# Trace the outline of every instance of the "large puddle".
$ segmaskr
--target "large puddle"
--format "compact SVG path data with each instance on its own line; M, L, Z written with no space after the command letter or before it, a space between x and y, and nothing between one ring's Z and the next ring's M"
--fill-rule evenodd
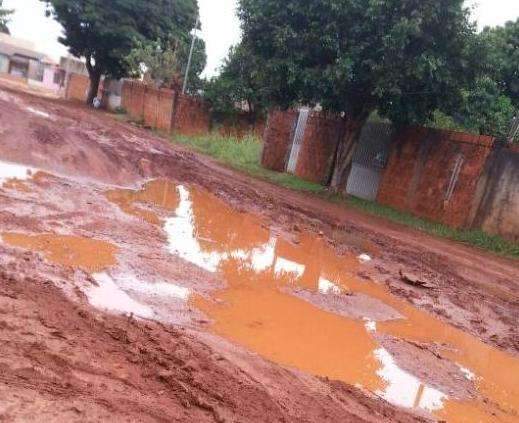
M391 295L383 285L356 277L357 270L362 266L356 257L338 256L321 238L301 233L295 243L270 230L255 216L237 212L213 196L204 191L178 186L179 204L174 216L165 222L170 252L210 272L216 272L226 280L227 287L208 298L192 296L193 304L214 320L212 330L278 363L366 388L397 405L425 410L440 418L458 422L499 421L519 421L519 359L481 342L477 339L440 321L432 316ZM381 334L433 346L439 356L438 361L449 360L456 369L433 386L414 374L399 367L396 359L379 341ZM453 389L441 386L454 386L462 380L473 379L477 393L475 397L460 395Z
M156 302L188 302L212 319L212 331L280 364L362 387L400 406L425 411L450 422L519 422L519 359L485 344L476 338L450 326L394 296L381 284L356 276L370 257L340 256L321 238L307 233L284 234L270 228L257 216L239 212L205 191L172 184L164 179L146 183L140 191L112 190L105 195L127 213L152 224L163 224L167 237L167 248L169 252L223 279L226 287L213 292L211 296L202 296L182 287L163 282L147 283L132 276L102 273L115 264L116 247L106 242L70 236L4 233L1 238L10 244L43 252L51 260L60 264L80 267L93 274L98 284L87 292L92 305L117 312L131 312L143 318L157 318ZM424 355L417 358L390 345L411 345L400 341L411 341ZM420 361L426 354L422 368Z

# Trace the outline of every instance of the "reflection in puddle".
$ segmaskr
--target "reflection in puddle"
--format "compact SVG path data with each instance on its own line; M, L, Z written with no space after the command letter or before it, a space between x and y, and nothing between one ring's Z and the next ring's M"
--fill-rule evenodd
M95 307L104 310L125 314L132 314L138 317L151 319L157 317L158 311L151 305L155 299L159 299L163 301L179 300L185 302L189 299L190 293L189 289L172 284L163 282L157 283L151 283L146 281L142 281L131 275L113 277L105 272L92 275L99 286L91 286L85 289L85 293L90 303ZM138 300L142 298L142 302Z
M87 289L85 293L93 306L100 309L126 314L133 314L136 316L144 318L152 318L154 315L152 308L138 302L132 298L116 284L114 280L108 274L103 273L93 275L98 285Z
M227 288L214 294L216 301L193 296L194 304L214 320L213 330L276 362L364 387L398 405L425 410L449 421L495 421L494 414L504 421L515 421L519 407L519 388L517 380L509 375L519 373L519 360L485 344L475 338L443 323L390 294L385 287L372 281L359 280L352 275L361 262L367 262L367 258L339 257L320 239L302 233L297 246L263 228L259 218L234 211L224 203L209 194L180 186L178 190L180 202L175 215L166 222L170 252L211 272L219 272L227 283ZM433 387L398 366L394 358L376 339L376 331L401 338L448 346L442 354L477 376L475 382L480 393L492 401L485 403L472 399L459 400ZM401 314L405 318L391 321L353 320L325 311L283 289L292 287L322 294L323 301L342 297L344 292L364 295L381 302ZM468 374L460 369L459 377Z
M354 277L358 268L369 261L367 256L338 256L321 238L302 233L296 245L266 228L260 218L233 210L225 203L203 191L179 186L174 193L168 187L168 196L178 201L174 215L165 221L169 252L211 273L218 273L228 285L208 299L194 294L188 298L198 309L213 319L212 330L278 363L364 387L398 405L428 411L450 422L497 421L517 421L519 409L519 385L515 375L519 374L519 359L484 344L477 339L446 324L390 294L384 285ZM380 342L382 335L438 346L444 359L459 365L455 380L472 380L482 398L459 397L450 389L439 389L400 367L396 359ZM137 201L141 210L157 205L155 196L149 203L142 197ZM349 314L339 308L353 305L365 308ZM449 374L442 379L452 384L453 375ZM423 373L431 375L435 370L425 368ZM356 314L367 318L343 317ZM124 205L123 210L136 214Z
M51 234L46 234L30 235L18 233L3 233L2 236L3 241L13 246L42 252L48 260L57 264L79 268L89 272L97 272L115 264L116 260L117 247L107 242L90 238Z
M126 189L118 189L109 191L105 194L108 200L118 205L124 212L142 219L152 224L158 225L162 222L157 214L156 209L151 209L149 206L170 212L175 210L178 205L178 198L176 186L172 182L165 180L154 180L145 184L141 190L137 191Z
M35 169L22 165L0 161L0 186L6 182L13 179L20 180L26 180L32 177Z
M30 107L26 107L26 110L33 114L47 119L51 119L51 115L43 111Z
M170 252L177 255L183 259L192 263L210 272L216 272L217 267L224 258L219 252L204 252L196 236L195 229L192 224L193 219L192 202L190 201L188 191L181 186L178 188L180 203L176 211L176 216L167 220L165 226L166 231L168 235L168 241L170 248Z
M375 392L388 401L400 406L408 408L420 408L431 412L443 408L443 401L447 398L445 394L433 388L427 386L416 377L398 367L394 359L388 351L383 348L379 348L374 351L375 356L383 366L376 373L387 382L387 386L382 390Z
M337 285L330 281L321 277L319 278L318 287L318 291L322 294L333 294L338 295L342 293L341 288L337 286Z

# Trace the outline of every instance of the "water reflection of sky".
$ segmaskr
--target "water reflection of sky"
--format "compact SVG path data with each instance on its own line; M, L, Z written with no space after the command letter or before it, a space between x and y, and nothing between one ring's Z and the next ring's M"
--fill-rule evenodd
M165 227L168 237L168 247L170 252L210 272L216 272L225 260L237 260L242 267L258 272L272 271L274 276L278 278L284 277L295 283L304 276L306 265L280 256L277 252L278 236L271 235L268 242L248 250L236 249L227 252L209 251L201 246L198 234L200 228L196 227L194 208L190 193L184 186L178 186L180 201L174 217L169 218L166 222ZM385 348L378 348L373 351L374 357L379 361L380 367L376 373L385 382L385 388L376 392L380 396L397 405L409 408L417 408L432 411L442 408L446 395L438 390L426 385L414 376L398 367L393 356ZM342 291L340 284L319 275L314 288L323 295L340 295ZM376 333L376 321L365 321L366 332ZM204 238L204 245L210 245L218 241Z
M11 179L24 180L28 179L33 175L34 169L23 165L5 162L0 161L0 186L8 180Z

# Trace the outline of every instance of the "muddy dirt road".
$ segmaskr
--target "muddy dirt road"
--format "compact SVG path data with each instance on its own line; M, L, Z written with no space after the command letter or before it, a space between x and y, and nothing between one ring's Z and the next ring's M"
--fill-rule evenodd
M0 421L97 421L338 422L383 421L519 422L519 269L516 262L431 237L238 174L132 126L78 106L39 98L2 88L0 98Z

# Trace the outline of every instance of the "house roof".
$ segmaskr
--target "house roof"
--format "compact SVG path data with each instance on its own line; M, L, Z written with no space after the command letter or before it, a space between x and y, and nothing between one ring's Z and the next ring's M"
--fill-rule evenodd
M33 49L33 44L30 42L12 37L6 34L0 34L0 53L9 56L20 56L34 60L43 61L46 55L38 52Z

